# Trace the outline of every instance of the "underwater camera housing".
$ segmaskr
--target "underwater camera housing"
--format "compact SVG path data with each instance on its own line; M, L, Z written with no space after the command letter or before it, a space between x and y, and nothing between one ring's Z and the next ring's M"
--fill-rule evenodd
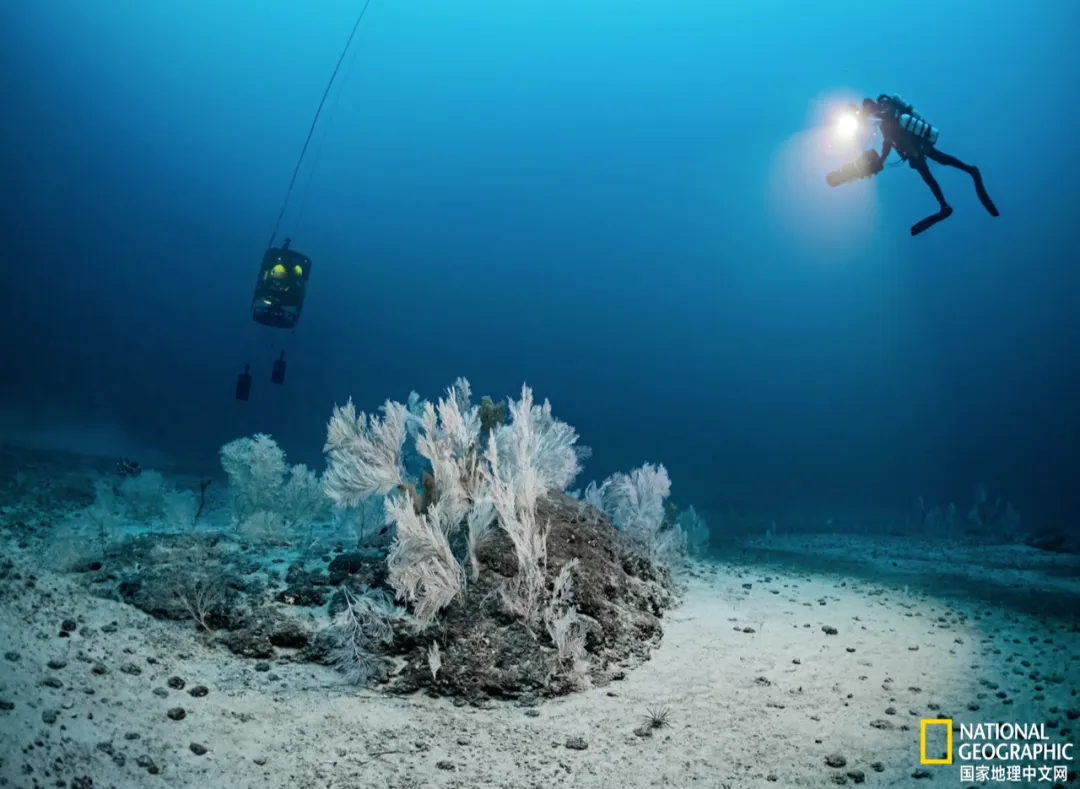
M829 186L834 187L862 178L869 178L881 172L884 167L884 163L876 150L868 149L861 154L858 158L827 174L826 179Z
M282 247L271 247L265 254L260 266L252 303L252 317L258 323L274 328L292 329L298 324L306 292L306 286L310 277L312 261L307 256L288 248L287 244Z

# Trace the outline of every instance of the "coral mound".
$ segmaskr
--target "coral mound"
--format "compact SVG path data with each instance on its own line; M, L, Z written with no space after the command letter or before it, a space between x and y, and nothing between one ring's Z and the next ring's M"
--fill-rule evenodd
M563 566L576 558L573 574L573 600L586 633L584 665L570 665L560 659L548 632L530 632L520 620L503 612L498 586L516 573L515 552L507 536L497 529L478 551L482 572L469 586L463 598L444 611L440 622L420 634L400 633L388 650L405 660L387 679L389 691L407 693L424 688L430 693L476 702L489 698L517 698L561 695L579 689L586 679L597 686L622 677L622 670L646 660L662 636L661 618L664 610L675 603L670 578L596 510L558 493L539 502L538 519L549 524L547 574L549 590ZM433 678L427 654L431 641L439 642L441 666Z

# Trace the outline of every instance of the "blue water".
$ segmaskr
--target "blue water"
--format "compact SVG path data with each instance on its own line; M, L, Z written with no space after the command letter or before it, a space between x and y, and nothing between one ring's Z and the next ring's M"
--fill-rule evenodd
M469 2L373 0L331 92L279 231L315 261L304 316L295 334L258 327L248 317L252 286L308 127L361 3L356 0L192 2L8 0L0 11L5 203L4 372L0 384L0 439L212 470L219 444L258 431L271 432L295 462L318 464L332 405L351 396L366 410L415 390L430 398L463 374L477 394L514 395L525 380L594 448L585 480L650 461L667 465L680 503L760 512L903 509L916 497L968 503L974 483L985 482L1037 524L1058 525L1080 505L1080 384L1076 146L1079 7L1073 2L904 4L599 0ZM904 166L832 191L823 175L859 151L832 135L832 113L842 102L898 91L942 131L938 147L980 167L1002 217L984 212L965 173L933 166L956 213L917 239L907 229L937 206L917 174ZM247 362L256 378L250 402L233 400L234 378ZM269 384L270 363L283 348L291 364L285 386Z

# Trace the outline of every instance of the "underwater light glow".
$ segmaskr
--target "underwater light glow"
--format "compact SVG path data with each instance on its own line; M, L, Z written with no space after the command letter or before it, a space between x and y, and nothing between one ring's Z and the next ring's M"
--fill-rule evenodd
M837 133L844 139L852 139L858 130L859 126L858 118L852 113L844 113L839 118L837 122Z

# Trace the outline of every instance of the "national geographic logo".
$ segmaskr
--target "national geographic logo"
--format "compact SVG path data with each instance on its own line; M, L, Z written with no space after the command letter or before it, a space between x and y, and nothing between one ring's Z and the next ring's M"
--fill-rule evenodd
M953 730L952 719L921 719L920 724L920 765L947 765L952 764L953 740ZM946 734L945 758L930 759L927 755L927 730L929 726L944 726Z
M1073 759L1073 743L1051 742L1044 723L1028 724L1006 722L1000 723L959 724L957 728L959 741L955 750L956 759L960 762L960 779L966 781L1065 781L1069 775L1069 766ZM954 763L954 727L952 718L920 719L920 765L950 765ZM932 751L944 754L934 759L928 753L928 739L933 741ZM944 728L944 751L941 750L942 728Z

